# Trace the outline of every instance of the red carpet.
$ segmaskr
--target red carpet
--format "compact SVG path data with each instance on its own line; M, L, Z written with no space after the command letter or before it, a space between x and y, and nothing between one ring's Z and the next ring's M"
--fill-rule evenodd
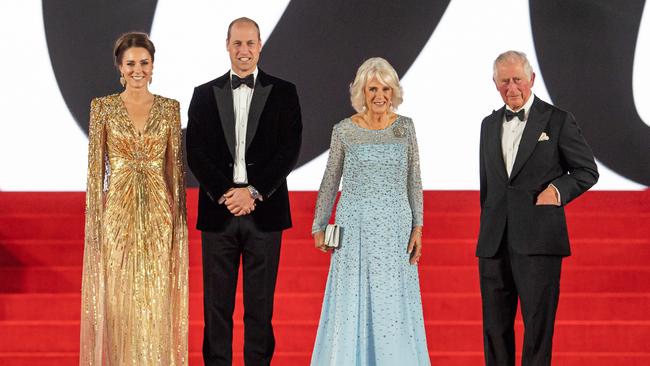
M554 345L554 365L625 366L650 364L650 191L638 192L589 192L570 205L567 210L573 253L564 263L561 295ZM84 193L19 193L1 192L0 197L0 365L77 365L81 271L83 245ZM477 261L474 255L479 213L477 192L434 191L425 193L424 255L420 266L421 284L429 349L433 365L482 365L482 351L480 299L478 288ZM316 193L292 192L294 228L285 232L276 297L275 325L277 344L273 365L308 365L318 320L329 260L326 255L314 249L309 235ZM198 232L190 228L190 353L190 365L201 365L202 318L200 241ZM235 345L236 365L242 365L242 311L239 305L236 311ZM196 190L188 192L189 223L193 226L196 219ZM519 322L518 347L521 343L521 326Z

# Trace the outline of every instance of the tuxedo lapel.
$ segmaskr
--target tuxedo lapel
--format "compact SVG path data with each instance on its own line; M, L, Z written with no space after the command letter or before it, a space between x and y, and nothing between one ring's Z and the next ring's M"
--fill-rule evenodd
M510 177L510 182L517 175L533 152L538 142L541 133L547 125L551 113L551 109L545 109L539 99L535 97L526 125L524 129Z
M235 150L235 123L233 102L232 89L230 88L229 77L229 72L225 75L225 82L221 85L217 85L213 86L214 94L225 139L229 150L234 160L236 155Z
M502 141L501 132L502 124L505 107L492 114L492 119L488 127L487 134L487 147L488 161L495 165L494 167L505 182L508 178L503 157L501 139Z
M259 120L273 85L267 82L265 75L261 70L259 70L251 102L248 115L246 137L246 150L247 150L255 134L259 124Z

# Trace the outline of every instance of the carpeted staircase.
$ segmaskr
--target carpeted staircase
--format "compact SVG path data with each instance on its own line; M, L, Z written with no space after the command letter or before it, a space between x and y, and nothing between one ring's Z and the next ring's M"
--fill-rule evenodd
M650 365L650 190L639 192L589 192L566 208L574 256L565 259L561 283L561 294L554 345L554 365L617 366ZM0 192L0 365L53 366L78 364L80 291L84 220L84 193L22 193ZM427 191L425 195L424 253L420 266L421 286L428 342L432 364L449 366L482 365L481 311L476 259L474 254L479 212L477 191ZM310 231L315 198L315 192L292 192L291 196L294 228L284 234L276 297L274 321L277 343L273 365L281 366L308 365L316 331L329 260L328 255L314 249ZM195 230L197 191L188 190L188 218L190 229L190 365L201 365L202 315L200 234ZM242 365L242 344L243 334L241 300L240 295L235 315L234 365ZM517 344L520 349L522 324L519 319Z

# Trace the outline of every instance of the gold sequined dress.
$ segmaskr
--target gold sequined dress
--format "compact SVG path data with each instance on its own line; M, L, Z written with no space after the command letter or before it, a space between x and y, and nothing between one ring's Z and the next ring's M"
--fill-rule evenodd
M181 131L179 105L177 101L156 95L144 131L140 133L129 118L119 94L94 99L91 103L84 257L83 264L80 365L187 365L188 299L188 272L187 235L184 176L181 154Z

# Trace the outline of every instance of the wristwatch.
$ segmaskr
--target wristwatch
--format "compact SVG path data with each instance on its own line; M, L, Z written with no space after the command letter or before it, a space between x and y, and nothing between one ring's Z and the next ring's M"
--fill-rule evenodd
M251 185L248 185L247 188L251 196L254 200L260 200L262 199L262 195Z

